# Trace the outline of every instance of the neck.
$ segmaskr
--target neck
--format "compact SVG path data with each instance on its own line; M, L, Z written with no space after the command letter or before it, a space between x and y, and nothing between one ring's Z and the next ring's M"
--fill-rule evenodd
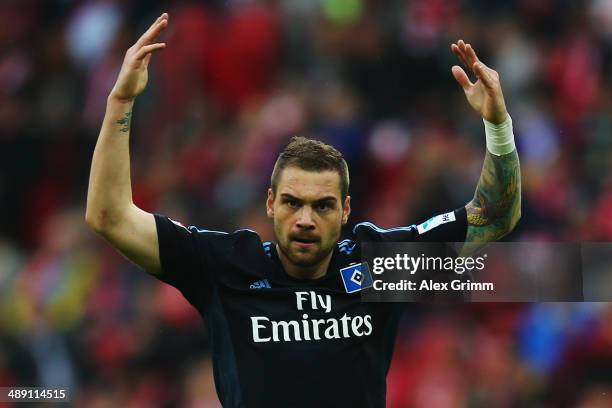
M290 261L280 249L277 243L276 247L280 262L287 274L296 279L316 279L324 276L325 275L331 260L333 254L333 250L321 261L315 265L308 267L296 265Z

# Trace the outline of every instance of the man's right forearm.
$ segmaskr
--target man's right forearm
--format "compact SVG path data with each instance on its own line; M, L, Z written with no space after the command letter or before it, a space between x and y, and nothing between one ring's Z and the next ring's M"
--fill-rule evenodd
M120 222L124 213L133 203L131 185L129 147L129 138L134 100L120 100L111 94L107 100L106 112L93 156L88 191L86 217L87 223L97 231L102 231Z

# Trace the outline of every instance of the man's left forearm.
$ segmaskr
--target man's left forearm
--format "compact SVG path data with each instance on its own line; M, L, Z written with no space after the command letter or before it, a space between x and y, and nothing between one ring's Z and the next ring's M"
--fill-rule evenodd
M519 157L515 148L511 153L498 156L493 154L487 150L481 174L474 197L466 206L468 227L466 242L488 242L496 240L511 232L521 216L521 181Z
M488 67L479 60L474 50L469 43L460 40L450 46L452 51L467 68L471 69L478 79L473 83L462 68L455 65L451 69L453 75L462 88L470 105L484 120L487 150L483 167L474 198L466 206L468 226L465 242L475 245L464 245L462 252L471 252L479 248L484 243L499 239L511 231L519 220L521 208L521 186L519 158L514 143L514 137L512 131L512 121L507 111L502 91L498 72Z

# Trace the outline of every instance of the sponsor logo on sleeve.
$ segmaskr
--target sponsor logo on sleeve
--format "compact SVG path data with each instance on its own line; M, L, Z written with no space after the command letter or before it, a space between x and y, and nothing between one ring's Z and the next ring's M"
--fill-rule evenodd
M422 234L433 229L443 224L454 221L456 220L455 215L453 211L447 213L438 215L433 217L419 225L417 227L419 234Z

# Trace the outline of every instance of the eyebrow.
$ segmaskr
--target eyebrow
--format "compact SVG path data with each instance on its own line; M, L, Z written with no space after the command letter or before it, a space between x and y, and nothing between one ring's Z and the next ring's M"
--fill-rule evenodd
M318 203L331 201L336 202L338 201L336 197L332 196L326 196L321 198L313 201L315 202L313 203ZM292 195L287 193L282 193L280 198L291 199L295 200L299 202L303 202L305 201Z

